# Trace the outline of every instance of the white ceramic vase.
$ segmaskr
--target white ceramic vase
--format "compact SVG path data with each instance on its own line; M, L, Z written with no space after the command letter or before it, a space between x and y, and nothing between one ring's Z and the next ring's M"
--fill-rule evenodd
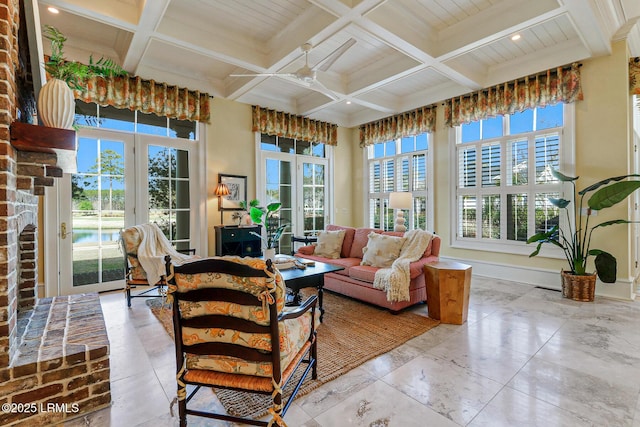
M270 249L265 249L264 254L264 259L267 260L271 259L270 260L274 261L276 253L276 249L274 248L268 248Z
M74 120L75 110L75 101L73 93L65 81L57 79L50 79L41 89L38 98L37 105L39 117L45 126L66 129L72 129Z

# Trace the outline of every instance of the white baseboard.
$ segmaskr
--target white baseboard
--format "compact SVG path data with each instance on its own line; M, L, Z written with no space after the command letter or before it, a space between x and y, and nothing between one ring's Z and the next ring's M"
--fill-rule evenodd
M441 256L440 259L461 262L472 266L472 274L487 277L518 282L524 283L550 289L561 290L560 275L559 271L506 264L491 262ZM626 300L634 300L636 295L634 283L632 279L618 279L614 284L607 284L603 283L598 280L596 284L596 295L617 299Z

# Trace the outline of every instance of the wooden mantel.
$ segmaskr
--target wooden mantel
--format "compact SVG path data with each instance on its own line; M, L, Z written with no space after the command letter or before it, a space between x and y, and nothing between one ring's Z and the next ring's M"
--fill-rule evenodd
M75 130L64 129L41 126L18 122L12 122L10 131L11 145L18 150L58 154L58 150L70 150L75 152L76 148L76 134Z

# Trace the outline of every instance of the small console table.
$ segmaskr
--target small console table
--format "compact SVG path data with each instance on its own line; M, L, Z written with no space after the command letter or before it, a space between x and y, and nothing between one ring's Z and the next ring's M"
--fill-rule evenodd
M244 257L258 257L262 256L261 246L262 240L250 232L261 233L261 225L242 227L236 226L215 226L216 256L233 255Z
M457 262L449 261L440 261L438 262L424 265L424 269L426 285L428 313L431 318L439 320L443 323L456 324L460 325L466 322L468 311L471 276L472 272L472 266Z

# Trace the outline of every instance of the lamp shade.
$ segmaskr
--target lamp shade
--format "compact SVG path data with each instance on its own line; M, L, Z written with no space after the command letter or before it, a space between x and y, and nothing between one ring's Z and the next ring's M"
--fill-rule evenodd
M215 195L218 196L225 196L231 194L227 185L223 183L218 183L218 184L215 190Z
M412 194L408 192L392 192L389 196L389 208L396 209L408 209L412 207Z

